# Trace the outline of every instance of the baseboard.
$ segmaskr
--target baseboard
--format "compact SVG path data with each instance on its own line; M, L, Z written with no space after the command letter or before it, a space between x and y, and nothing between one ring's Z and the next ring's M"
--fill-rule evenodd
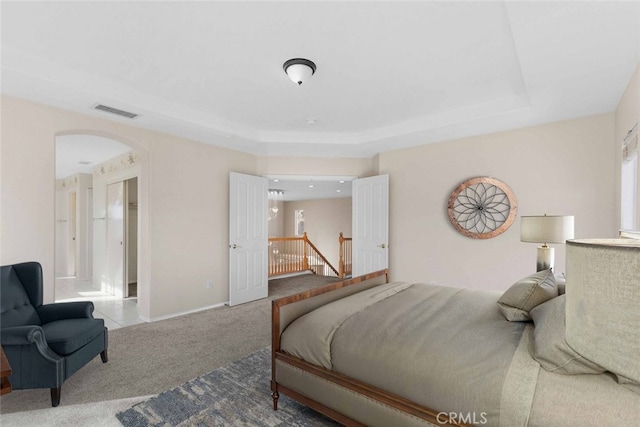
M162 316L151 318L147 321L152 322L169 319L180 316L199 312L228 305L228 302L224 302L213 305L199 308L180 312L170 314Z

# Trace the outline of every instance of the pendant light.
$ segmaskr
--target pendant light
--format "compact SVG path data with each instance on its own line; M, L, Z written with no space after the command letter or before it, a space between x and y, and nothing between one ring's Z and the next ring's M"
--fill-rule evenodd
M315 63L309 60L300 58L294 58L289 60L288 60L283 64L283 68L285 72L294 83L301 85L311 77L315 73L316 67Z

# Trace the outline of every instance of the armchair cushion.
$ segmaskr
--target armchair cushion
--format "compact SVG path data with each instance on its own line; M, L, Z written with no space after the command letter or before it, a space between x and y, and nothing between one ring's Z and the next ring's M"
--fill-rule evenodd
M55 321L42 325L46 341L51 349L59 355L69 355L87 344L104 332L104 323L103 319L67 319Z
M8 327L26 325L40 325L41 321L17 273L16 269L11 266L2 266L0 281L2 284L2 298L0 298L0 307L2 319L2 327Z
M37 312L43 324L59 320L79 318L93 319L93 314L94 307L93 302L85 301L83 302L73 302L48 304L40 306L37 310Z

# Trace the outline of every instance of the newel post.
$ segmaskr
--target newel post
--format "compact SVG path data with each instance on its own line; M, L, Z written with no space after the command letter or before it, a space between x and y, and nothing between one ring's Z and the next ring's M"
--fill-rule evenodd
M307 270L309 269L308 258L308 253L307 249L308 245L308 240L307 233L306 230L303 234L303 270Z
M341 231L339 234L339 276L340 278L344 278L345 274L344 273L344 246L343 248L344 240L343 234Z

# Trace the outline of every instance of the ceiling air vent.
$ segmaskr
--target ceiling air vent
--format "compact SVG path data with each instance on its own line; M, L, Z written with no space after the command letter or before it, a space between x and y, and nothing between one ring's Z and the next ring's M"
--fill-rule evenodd
M94 109L106 112L124 117L131 119L135 119L140 115L133 113L129 112L115 108L100 104L98 104L93 107Z

